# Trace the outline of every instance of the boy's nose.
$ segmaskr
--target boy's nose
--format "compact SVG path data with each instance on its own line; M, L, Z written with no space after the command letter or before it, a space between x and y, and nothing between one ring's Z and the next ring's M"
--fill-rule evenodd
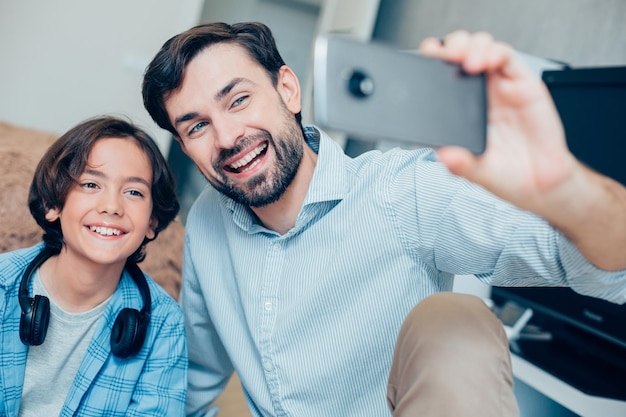
M110 215L122 215L123 213L122 205L118 196L116 195L108 195L105 192L101 198L100 198L98 210L102 213L106 213Z

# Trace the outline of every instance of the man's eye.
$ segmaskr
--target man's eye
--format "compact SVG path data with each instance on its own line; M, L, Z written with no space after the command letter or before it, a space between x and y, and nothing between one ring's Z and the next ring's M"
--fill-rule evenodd
M200 122L193 126L189 133L191 134L197 132L207 125L209 124L206 122Z
M244 103L248 98L249 97L248 95L244 95L244 96L239 97L232 103L232 107L237 107Z

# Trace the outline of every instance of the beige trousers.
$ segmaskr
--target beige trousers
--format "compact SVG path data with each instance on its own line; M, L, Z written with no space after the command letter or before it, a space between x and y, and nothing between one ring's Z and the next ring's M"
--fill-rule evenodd
M511 417L520 415L513 390L513 380L508 342L501 323L478 297L464 294L445 292L433 295L420 302L408 315L400 331L389 378L387 399L393 417L451 417Z

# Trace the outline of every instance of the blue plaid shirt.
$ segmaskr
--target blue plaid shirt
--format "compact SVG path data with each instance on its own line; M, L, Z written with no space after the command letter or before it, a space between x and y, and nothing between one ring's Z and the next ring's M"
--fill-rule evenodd
M144 345L137 355L124 360L113 356L110 347L110 335L115 318L123 307L142 309L142 300L136 285L128 273L125 272L100 321L65 401L60 416L183 416L187 381L187 356L183 317L179 305L157 284L147 277L152 299L152 314ZM19 284L25 268L42 247L38 245L31 248L0 254L0 417L18 416L28 349L20 340L19 329L21 311L18 299Z
M475 274L488 283L504 285L570 285L582 292L622 302L626 301L626 272L609 273L597 270L583 258L573 245L539 218L491 196L481 188L449 174L430 149L373 151L351 159L327 136L310 127L306 129L308 145L318 154L316 169L294 228L282 236L262 226L248 208L224 197L208 186L193 206L187 220L182 302L186 317L190 364L189 371L188 414L204 415L210 402L219 394L234 369L241 379L252 416L303 416L379 417L389 415L386 402L386 386L398 330L408 311L423 298L436 292L452 290L454 274Z

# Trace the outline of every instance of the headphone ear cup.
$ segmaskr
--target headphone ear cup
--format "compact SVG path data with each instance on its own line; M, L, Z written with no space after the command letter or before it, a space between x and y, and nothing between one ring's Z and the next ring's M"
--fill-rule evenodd
M35 295L34 298L28 298L30 308L22 312L20 323L20 337L23 343L27 345L40 345L44 342L47 332L50 316L50 305L49 300L46 296Z
M113 325L110 342L112 353L116 356L122 358L126 358L137 353L143 345L145 334L145 326L143 326L140 313L137 309L124 308L119 313Z

